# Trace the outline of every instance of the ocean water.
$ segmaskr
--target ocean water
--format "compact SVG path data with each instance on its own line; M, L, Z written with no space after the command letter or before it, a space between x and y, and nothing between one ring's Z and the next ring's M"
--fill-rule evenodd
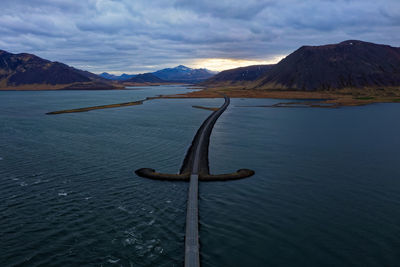
M0 92L0 262L5 266L183 266L187 183L154 181L138 177L132 171L145 166L164 172L177 172L195 133L210 111L192 108L192 105L220 106L223 99L175 99L147 101L143 105L50 116L46 112L64 109L132 101L159 94L188 92L185 86L160 86L117 91L76 91ZM397 121L400 115L400 104L383 104L335 109L250 107L278 103L271 99L232 99L231 104L215 125L210 141L210 171L217 174L248 167L257 173L248 180L200 183L200 230L201 260L203 266L400 266L400 126Z

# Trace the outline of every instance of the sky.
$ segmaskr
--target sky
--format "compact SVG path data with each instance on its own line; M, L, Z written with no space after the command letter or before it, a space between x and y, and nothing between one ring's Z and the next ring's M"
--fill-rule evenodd
M218 71L246 65L275 63L303 45L319 45L339 42L351 39L400 46L400 0L1 0L0 29L0 49L15 53L28 52L53 61L58 61L96 73L105 71L116 74L127 73L142 73L182 64L191 67L198 68L202 67Z

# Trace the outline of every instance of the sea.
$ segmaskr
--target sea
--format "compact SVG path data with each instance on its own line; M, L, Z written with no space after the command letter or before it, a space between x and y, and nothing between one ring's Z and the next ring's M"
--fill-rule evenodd
M133 101L163 94L185 93L196 89L182 85L136 87L123 90L97 91L0 91L0 266L183 266L186 205L188 190L188 182L155 181L139 177L133 171L146 167L168 173L177 173L196 132L211 111L191 107L198 106L217 107L223 104L223 99L157 99L145 102L141 105L57 115L45 115L52 111ZM400 104L374 104L365 106L336 108L264 107L288 100L235 98L217 122L212 132L209 150L210 171L214 174L228 173L243 168L255 170L255 176L242 180L219 182L199 182L199 227L201 264L205 267L220 266L400 266Z

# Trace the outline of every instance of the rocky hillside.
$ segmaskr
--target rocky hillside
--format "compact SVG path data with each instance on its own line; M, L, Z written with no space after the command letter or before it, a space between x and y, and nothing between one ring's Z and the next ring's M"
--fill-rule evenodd
M369 87L400 86L400 48L352 40L333 45L315 46L304 46L288 56L271 69L259 82L257 87L272 87L276 86L290 89L303 90L325 90L356 87L355 88Z

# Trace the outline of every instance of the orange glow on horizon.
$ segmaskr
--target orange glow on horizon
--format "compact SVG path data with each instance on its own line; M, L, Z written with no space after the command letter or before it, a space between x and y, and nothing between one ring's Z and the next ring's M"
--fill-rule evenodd
M268 60L251 60L239 59L219 58L215 58L201 59L195 60L194 64L187 64L192 68L204 68L215 71L221 71L229 69L254 65L276 64L286 56L280 55L272 58Z

